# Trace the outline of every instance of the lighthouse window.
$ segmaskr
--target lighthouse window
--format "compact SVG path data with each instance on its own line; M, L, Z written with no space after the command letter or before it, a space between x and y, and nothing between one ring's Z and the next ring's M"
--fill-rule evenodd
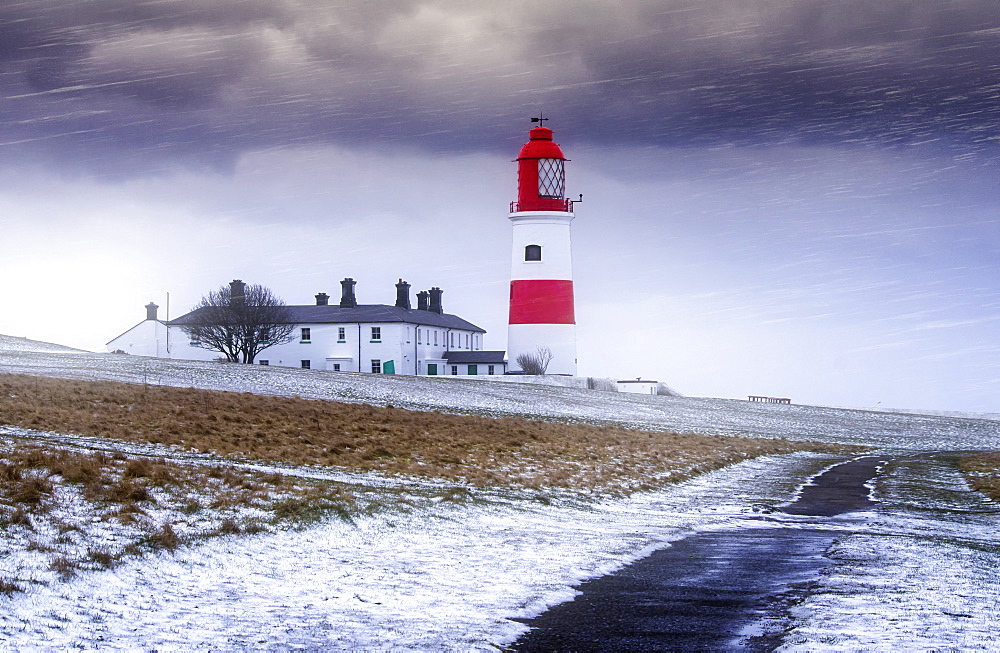
M538 159L538 196L544 198L552 198L561 199L564 195L564 181L565 181L563 160L559 159Z
M529 245L525 247L525 261L541 261L541 245Z

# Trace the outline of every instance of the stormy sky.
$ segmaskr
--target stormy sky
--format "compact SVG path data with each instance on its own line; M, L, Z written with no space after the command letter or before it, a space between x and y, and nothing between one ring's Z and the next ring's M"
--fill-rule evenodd
M116 0L7 0L0 13L0 332L96 349L144 317L143 304L152 300L179 316L208 291L236 277L270 286L289 303L310 303L316 291L337 295L339 278L353 276L361 303L392 303L396 278L445 289L444 308L488 329L486 348L504 348L509 252L508 202L515 198L514 158L533 117L543 111L568 157L568 192L585 195L573 227L581 374L656 378L691 396L781 395L803 403L1000 411L1000 221L997 216L1000 146L1000 4L992 1L719 0L483 2L167 0L127 3Z

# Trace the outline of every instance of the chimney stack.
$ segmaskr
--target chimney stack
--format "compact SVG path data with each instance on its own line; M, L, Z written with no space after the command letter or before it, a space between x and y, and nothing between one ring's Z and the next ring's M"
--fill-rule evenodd
M409 310L411 308L409 294L410 284L400 279L396 285L396 301L395 306L401 308Z
M246 302L245 291L246 284L238 279L229 283L231 289L230 306L244 306Z
M325 293L321 292L315 295L316 305L319 306L325 306L329 304L329 296Z
M438 287L432 287L429 292L430 298L430 302L428 310L441 315L443 311L442 302L442 295L443 291Z
M356 283L352 278L346 278L341 281L342 289L342 297L340 303L340 308L356 308L357 304L354 287L355 287Z
M421 291L416 294L418 303L417 310L428 311L428 301L429 295L428 291Z
M147 310L146 320L157 320L157 311L159 307L155 303L151 302L145 306L146 312Z

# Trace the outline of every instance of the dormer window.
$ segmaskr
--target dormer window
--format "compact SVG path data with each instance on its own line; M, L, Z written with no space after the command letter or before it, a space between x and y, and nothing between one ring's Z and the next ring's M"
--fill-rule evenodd
M525 261L541 261L541 246L532 244L525 247Z

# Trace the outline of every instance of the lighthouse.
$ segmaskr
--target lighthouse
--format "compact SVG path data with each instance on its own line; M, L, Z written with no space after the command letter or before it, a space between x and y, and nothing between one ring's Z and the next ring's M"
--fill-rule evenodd
M518 199L511 203L509 217L513 232L508 337L508 366L513 371L524 370L517 358L522 355L551 359L545 371L549 374L575 375L577 367L574 298L571 253L571 224L574 219L573 201L565 198L565 157L560 147L553 140L553 131L542 124L545 118L534 118L540 125L529 130L529 141L523 145L516 160L518 167Z

